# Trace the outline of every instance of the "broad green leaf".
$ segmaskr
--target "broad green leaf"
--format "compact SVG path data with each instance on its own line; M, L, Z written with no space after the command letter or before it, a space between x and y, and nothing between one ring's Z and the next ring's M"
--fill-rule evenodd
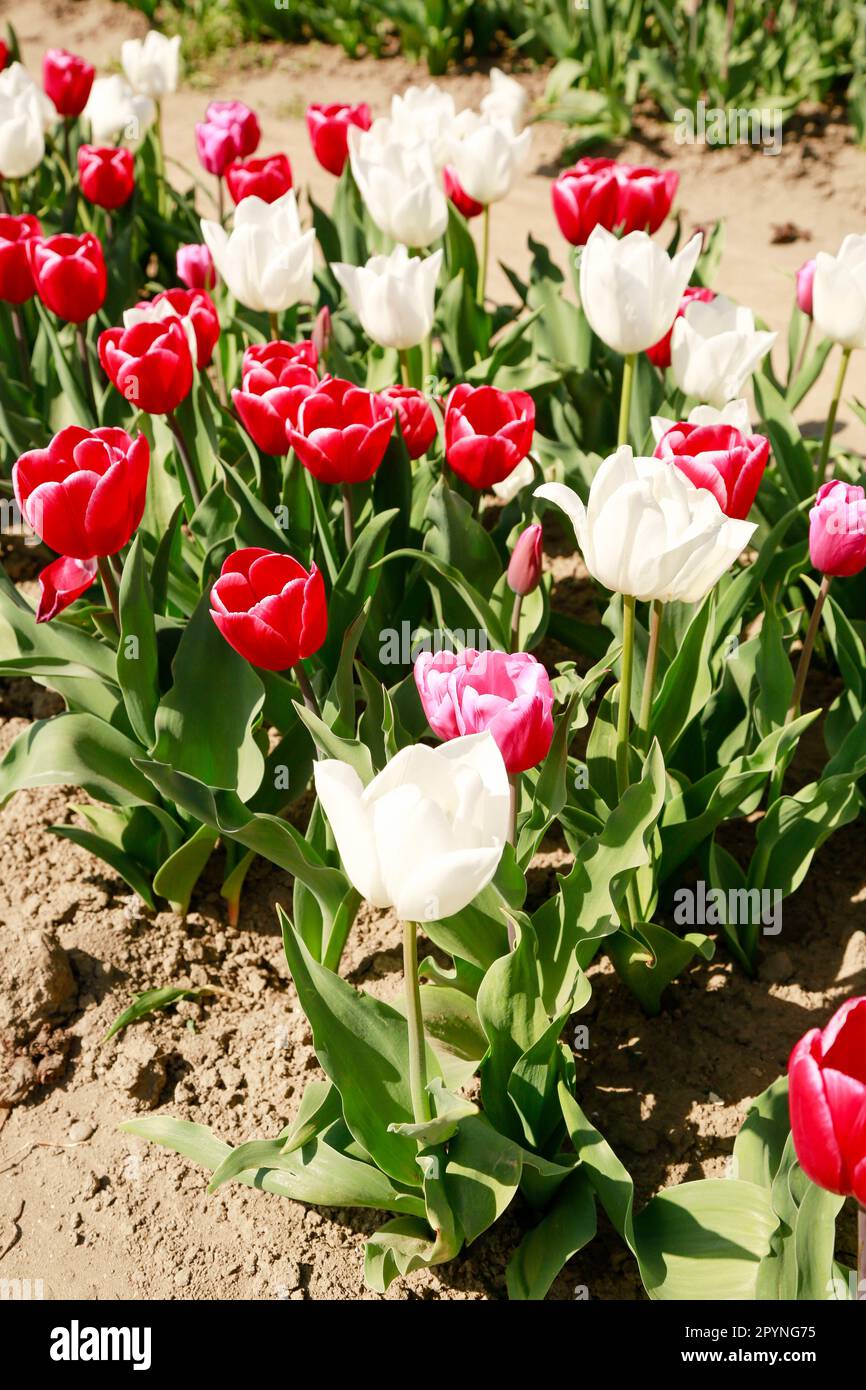
M635 1235L640 1254L642 1276L650 1297L657 1300L724 1301L754 1299L761 1261L767 1256L778 1222L767 1189L741 1180L701 1180L670 1188L655 1196L635 1219Z
M125 561L119 591L120 623L121 630L117 653L117 674L130 723L137 737L148 749L154 742L154 720L160 697L157 648L153 598L147 577L140 537L136 535Z
M508 1265L506 1275L509 1298L513 1300L543 1300L556 1277L572 1256L590 1242L596 1234L597 1222L594 1192L585 1175L579 1169L566 1179L556 1194L550 1207L536 1226L523 1238Z

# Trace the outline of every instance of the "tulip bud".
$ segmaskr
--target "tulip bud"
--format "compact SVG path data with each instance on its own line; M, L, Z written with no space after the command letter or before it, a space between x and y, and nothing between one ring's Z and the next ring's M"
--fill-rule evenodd
M43 83L46 94L54 104L59 115L69 118L79 116L87 103L95 75L95 68L82 58L62 49L49 49L43 58Z
M101 242L89 232L79 236L60 234L46 238L31 237L26 242L29 266L37 292L43 304L60 318L73 323L82 323L101 308L107 292L107 274Z
M325 359L331 342L332 332L331 314L327 305L323 305L316 317L313 328L311 339L317 358Z
M327 634L327 616L324 585L321 573L313 562L309 573L293 557L259 548L245 548L228 556L211 591L211 616L227 642L243 657L254 665L267 670L285 670L315 653L321 646Z
M805 261L796 274L796 290L798 306L803 313L811 318L813 313L813 288L816 266L815 258Z
M179 246L176 256L176 267L178 278L190 289L200 288L210 290L214 288L216 283L216 274L209 249L204 244L193 243Z
M818 489L815 506L810 511L809 549L811 561L814 567L827 576L850 577L866 569L866 497L863 487L847 484L838 480L829 480Z
M535 590L540 582L542 570L542 527L537 523L526 528L519 537L512 554L507 571L507 583L512 592L523 597Z

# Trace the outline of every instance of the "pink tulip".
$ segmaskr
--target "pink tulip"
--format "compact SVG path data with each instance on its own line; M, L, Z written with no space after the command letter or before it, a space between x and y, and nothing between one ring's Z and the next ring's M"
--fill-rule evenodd
M194 243L180 246L176 254L176 268L178 278L190 289L199 289L212 290L216 283L216 273L211 254L206 245Z
M821 485L816 496L816 503L810 512L810 529L809 542L811 562L816 569L829 576L850 577L866 569L866 498L863 487L846 484L838 480L831 480Z
M238 147L235 135L231 128L206 121L195 124L195 136L196 148L200 163L206 171L218 177L222 177L228 165L238 158Z
M809 259L798 270L796 276L796 290L798 306L803 313L811 318L813 313L813 286L816 268L816 259Z
M531 654L467 649L461 652L422 652L415 661L414 675L424 711L432 730L443 740L490 730L510 774L525 771L545 759L553 737L553 694L546 670Z
M862 1206L866 1206L866 997L856 997L842 1004L823 1031L813 1028L794 1046L789 1063L789 1099L792 1135L798 1161L809 1178L821 1187L844 1196L854 1196Z
M512 592L522 597L533 591L539 584L542 571L542 526L535 524L525 529L519 537L512 554L507 573L507 583Z
M243 102L236 100L218 100L208 104L205 114L205 122L213 126L222 128L230 132L235 144L238 158L246 158L255 153L261 138L260 126L256 113Z

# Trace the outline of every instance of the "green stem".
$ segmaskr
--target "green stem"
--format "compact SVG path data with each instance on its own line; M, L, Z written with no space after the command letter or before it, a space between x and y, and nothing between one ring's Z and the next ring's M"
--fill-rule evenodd
M14 335L16 340L21 364L22 376L22 381L28 388L32 386L32 375L29 350L24 325L23 314L19 305L9 305L10 309Z
M202 492L200 483L179 422L173 412L168 412L165 417L176 441L178 454L192 499L194 509L198 508L202 499Z
M509 650L513 653L519 650L519 630L523 596L515 593L511 619Z
M343 510L344 534L347 552L351 551L355 542L355 527L351 484L342 484Z
M624 360L618 431L618 446L629 443L629 429L630 409L636 359L636 354L627 354Z
M116 580L110 564L106 557L97 557L97 563L98 571L101 579L104 592L112 612L119 635L121 628L119 609L119 598Z
M277 313L269 312L269 321L271 340L276 342L279 338L279 323Z
M421 348L422 364L422 389L432 395L435 387L432 364L433 354L432 332L422 340Z
M818 462L816 474L816 486L820 487L825 480L828 460L838 409L851 352L851 348L844 348L840 362L832 400L826 423L823 440Z
M484 209L482 217L482 244L478 275L477 298L478 305L483 308L486 298L486 288L488 269L490 234L490 208L488 204Z
M813 321L810 317L806 330L803 341L791 378L792 382L796 381L804 365L810 344L813 327Z
M803 694L822 612L831 585L831 576L824 574L811 616L798 665L790 704L786 717L786 723L790 723L797 715Z
M643 748L650 722L656 673L658 664L659 648L664 611L664 603L659 600L654 600L651 609L650 632L644 683L636 738L639 747Z
M399 349L398 353L400 365L401 383L404 386L411 386L411 377L408 353L407 349Z
M217 187L217 205L218 219L221 226L224 225L225 219L224 189L222 176L216 175Z
M426 1088L426 1056L418 974L417 931L415 922L403 922L403 962L409 1044L409 1083L415 1124L419 1124L431 1120L430 1098Z
M633 596L623 595L623 645L619 691L616 750L616 770L618 795L621 800L628 786L629 774L629 732L634 643L635 609L636 600Z
M86 397L93 414L94 421L98 424L98 416L94 388L90 366L88 348L84 324L77 324L75 331L82 367L82 371L85 388Z
M520 773L513 773L509 775L510 799L510 815L508 837L508 841L513 847L516 842L516 833L517 815L520 797Z
M302 661L298 660L293 669L294 674L301 692L305 707L321 720L321 712L310 681Z

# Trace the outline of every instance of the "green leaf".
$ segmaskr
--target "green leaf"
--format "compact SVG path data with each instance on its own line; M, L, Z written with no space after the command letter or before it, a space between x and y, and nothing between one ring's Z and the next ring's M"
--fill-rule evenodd
M119 1014L103 1038L103 1044L124 1029L130 1024L149 1014L166 1008L182 999L200 997L205 994L220 992L215 987L209 986L192 987L168 986L152 989L134 997L133 1003Z
M506 1278L509 1298L513 1300L543 1300L556 1277L571 1257L595 1237L597 1226L596 1208L593 1189L583 1173L578 1169L568 1177L557 1192L550 1207L538 1224L521 1241L507 1267Z
M711 959L714 953L714 944L705 934L688 932L683 938L652 922L634 924L634 935L622 930L607 939L606 945L617 972L638 998L646 1011L653 1016L659 1011L664 990L699 954L705 960Z
M684 732L705 706L712 692L713 685L710 665L713 631L714 595L712 591L698 610L691 622L673 660L667 669L655 700L650 725L650 736L658 739L663 754L668 761Z
M148 749L154 741L154 720L160 697L153 597L147 577L140 537L136 535L125 561L119 591L120 623L121 628L117 654L117 674L130 723L137 738Z
M176 913L185 917L192 892L212 853L218 837L217 833L211 826L201 825L184 843L176 848L159 867L153 881L154 891L169 901Z
M790 1130L788 1095L788 1077L782 1077L765 1090L751 1105L735 1141L733 1153L736 1166L736 1176L742 1180L770 1188L778 1170Z
M635 1220L635 1234L640 1252L643 1281L651 1298L660 1300L719 1301L754 1299L761 1261L767 1256L778 1222L767 1189L741 1180L702 1180L667 1189L652 1199Z
M0 763L0 805L16 791L26 788L72 784L82 788L97 799L120 807L152 802L156 799L153 788L133 763L142 748L108 724L88 713L64 713L33 723L16 739Z

